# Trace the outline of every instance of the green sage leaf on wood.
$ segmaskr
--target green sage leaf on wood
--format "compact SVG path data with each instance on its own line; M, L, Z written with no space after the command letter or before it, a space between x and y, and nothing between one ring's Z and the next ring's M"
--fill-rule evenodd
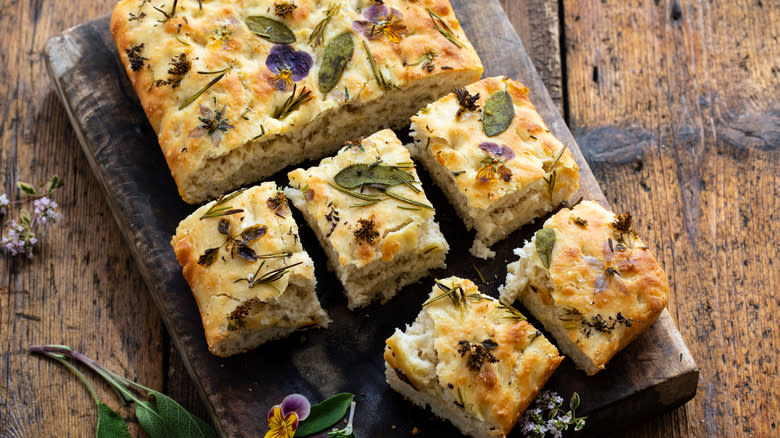
M535 233L535 246L540 259L547 270L550 268L552 253L556 239L556 235L554 230L550 228L543 228Z
M149 391L149 395L155 399L157 411L163 419L169 431L175 434L170 436L194 438L216 438L217 435L213 428L202 420L189 412L171 398L161 393L154 391Z
M127 425L123 418L116 412L102 402L98 402L97 406L98 410L98 420L96 432L96 438L132 438Z
M322 94L327 93L333 89L339 81L348 63L352 58L354 50L354 42L351 34L347 32L340 35L332 39L327 45L324 51L323 59L319 73L319 89Z
M136 400L135 412L138 420L141 425L151 438L166 438L174 435L169 430L163 418L157 410L155 404L155 403L148 401Z
M515 114L514 104L511 97L507 91L503 90L492 94L486 101L483 112L483 127L485 134L489 137L495 136L507 130L510 125Z
M267 17L259 16L251 16L246 18L246 23L251 31L260 37L277 44L290 44L295 42L296 38L293 32L283 23Z
M354 394L348 393L339 393L320 403L311 406L310 414L305 420L300 422L297 430L295 434L296 437L303 437L317 433L326 429L332 426L345 416L354 397Z
M358 187L365 184L377 184L393 186L405 183L405 181L414 181L414 177L410 174L395 167L383 165L359 163L344 168L335 175L334 180L338 185L344 188L351 189Z

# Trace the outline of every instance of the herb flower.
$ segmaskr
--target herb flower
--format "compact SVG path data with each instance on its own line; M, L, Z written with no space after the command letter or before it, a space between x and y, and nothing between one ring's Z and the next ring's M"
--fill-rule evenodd
M312 66L313 62L311 55L304 51L297 51L288 45L275 45L271 50L269 55L266 61L266 65L271 72L275 74L271 81L273 85L277 90L284 91L288 91L292 89L294 84L307 76Z
M219 110L213 110L203 105L200 105L200 112L201 116L197 118L202 123L190 133L189 137L194 138L200 137L206 133L211 139L212 143L216 148L220 145L223 134L235 127L228 122L228 119L224 117L225 106Z
M488 157L482 160L482 164L477 173L477 180L483 183L490 182L496 179L497 176L507 183L512 180L512 171L502 163L504 163L516 157L514 151L506 145L499 146L498 144L489 142L484 142L479 145L479 148L488 153Z
M267 416L268 420L269 429L264 438L292 438L295 434L299 422L307 418L310 412L310 402L303 395L297 394L291 394L284 398L281 404L273 406L269 411Z
M402 37L407 34L407 28L401 21L402 15L398 10L389 8L382 4L375 4L363 10L363 17L367 20L357 20L352 23L353 29L370 40L376 39L384 36L394 43L399 43Z
M2 194L1 196L0 194L0 216L3 216L7 214L7 209L10 204L9 199L8 199L6 194Z
M39 199L38 199L33 202L33 215L35 223L44 224L55 223L63 216L56 211L58 204L45 196Z
M12 220L9 225L7 236L3 238L0 244L3 248L13 256L24 254L29 258L33 258L33 248L37 243L37 239L29 226L27 226L23 223L20 224L13 220Z

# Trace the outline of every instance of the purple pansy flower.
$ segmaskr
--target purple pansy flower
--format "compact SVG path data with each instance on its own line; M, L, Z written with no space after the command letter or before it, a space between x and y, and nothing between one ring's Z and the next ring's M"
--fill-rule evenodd
M506 145L499 146L498 144L490 142L484 142L479 145L479 148L488 153L503 161L507 161L513 159L515 155L514 151Z
M398 43L407 32L406 26L401 21L402 15L398 10L389 8L382 4L375 4L363 10L363 17L367 20L359 20L353 21L353 28L356 32L360 33L370 40L385 36L393 42Z
M273 406L268 412L267 416L269 429L264 438L292 438L297 429L299 421L305 420L309 416L311 405L307 398L299 394L291 394L284 398L281 404Z
M306 51L297 51L288 45L275 45L272 49L266 61L267 68L276 75L272 79L273 86L280 91L288 91L292 88L294 83L299 81L307 76L312 66L313 62L312 58Z

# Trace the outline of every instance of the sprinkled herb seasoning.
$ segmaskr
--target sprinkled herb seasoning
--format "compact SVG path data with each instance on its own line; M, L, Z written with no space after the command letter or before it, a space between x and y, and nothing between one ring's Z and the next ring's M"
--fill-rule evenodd
M274 11L275 15L279 17L284 18L292 14L297 7L293 2L281 1L274 4Z
M476 111L479 109L479 105L476 102L479 100L480 94L471 95L465 88L455 89L456 96L460 107L456 114L456 118L461 116L465 111Z
M353 232L356 241L361 242L361 241L365 242L369 244L374 244L379 233L376 229L375 223L373 218L369 219L358 219L358 228Z
M130 63L131 70L136 72L141 70L148 58L141 56L141 53L144 47L144 43L140 43L129 48L125 50L127 56Z

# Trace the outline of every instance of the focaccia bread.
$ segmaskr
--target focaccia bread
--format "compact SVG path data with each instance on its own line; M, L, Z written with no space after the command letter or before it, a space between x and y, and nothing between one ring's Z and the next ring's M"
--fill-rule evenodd
M450 421L465 434L477 437L505 437L563 359L554 346L515 309L479 292L471 281L455 277L437 281L415 322L404 331L398 329L386 342L384 357L388 384L421 408L428 404L435 414Z
M528 89L521 84L508 78L493 77L484 79L448 95L422 109L412 120L412 129L415 143L409 146L414 156L420 159L454 206L468 229L476 228L476 237L470 253L485 259L495 254L489 247L520 227L551 210L572 196L577 191L579 169L570 152L550 131L528 98Z
M665 308L669 289L665 272L631 226L631 216L627 213L617 216L594 202L584 201L571 209L564 208L545 222L544 226L525 247L514 250L521 259L509 265L506 282L500 291L502 301L511 303L518 299L544 326L554 337L562 351L574 361L577 367L592 375L603 369L609 360L652 324Z
M204 1L122 0L115 6L110 29L130 79L151 124L184 201L195 203L214 198L230 190L269 176L289 165L335 152L344 141L388 127L403 125L422 106L456 87L478 80L482 71L481 62L460 26L448 0L326 1L216 0Z
M198 305L209 349L213 354L224 357L250 350L270 340L285 337L299 328L318 326L326 327L330 321L321 307L315 291L316 281L312 261L299 242L297 225L293 219L285 195L269 182L249 189L230 194L201 207L181 222L171 243Z
M286 193L314 230L327 254L330 268L336 272L344 287L351 309L364 306L377 299L384 302L395 295L403 286L415 282L431 269L445 267L445 257L449 247L434 218L435 211L426 197L409 154L391 130L383 130L371 136L347 145L336 156L323 159L318 166L306 170L296 169L288 174L291 186Z

